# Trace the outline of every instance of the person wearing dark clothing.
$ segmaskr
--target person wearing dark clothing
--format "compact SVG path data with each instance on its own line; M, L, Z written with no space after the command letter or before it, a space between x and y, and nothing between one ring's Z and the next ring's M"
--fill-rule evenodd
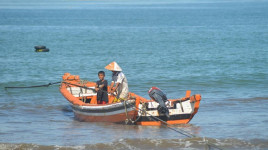
M100 104L104 104L108 103L108 94L107 90L108 84L107 80L104 79L105 75L105 72L103 71L99 71L98 74L98 76L100 80L96 82L95 90L97 91L97 103Z

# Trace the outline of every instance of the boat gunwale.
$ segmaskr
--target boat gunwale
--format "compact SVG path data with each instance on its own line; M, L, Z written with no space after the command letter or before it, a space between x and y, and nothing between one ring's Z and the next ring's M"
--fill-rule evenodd
M124 106L124 102L116 102L118 103L114 103L100 104L89 104L85 103L84 105L73 105L73 106L82 108L83 109L91 109L89 108L94 109L108 109L110 107L115 108L119 107ZM132 104L129 104L131 103L135 104L135 100L131 100L127 100L126 105L128 106ZM130 103L129 102L129 101L132 101Z

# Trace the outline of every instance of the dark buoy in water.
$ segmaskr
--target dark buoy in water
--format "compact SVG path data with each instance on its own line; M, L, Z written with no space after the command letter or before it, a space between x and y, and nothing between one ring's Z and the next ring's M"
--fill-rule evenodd
M47 46L45 46L39 45L41 46L35 46L34 49L35 47L35 52L49 52L49 49L45 47Z

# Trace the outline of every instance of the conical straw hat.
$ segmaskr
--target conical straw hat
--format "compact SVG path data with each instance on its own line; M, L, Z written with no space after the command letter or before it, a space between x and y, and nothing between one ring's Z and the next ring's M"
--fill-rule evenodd
M105 67L105 69L112 71L122 71L121 67L114 61L115 62L111 62L110 64Z

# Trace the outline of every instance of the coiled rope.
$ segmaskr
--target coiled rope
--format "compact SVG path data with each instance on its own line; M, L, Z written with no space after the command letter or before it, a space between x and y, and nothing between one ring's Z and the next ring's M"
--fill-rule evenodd
M139 116L134 120L132 120L132 119L128 117L127 105L127 101L129 100L124 100L124 104L126 117L125 124L128 124L129 122L133 124L135 123L140 119L141 115ZM143 108L142 106L142 111L146 112L144 111L146 111L144 106Z

